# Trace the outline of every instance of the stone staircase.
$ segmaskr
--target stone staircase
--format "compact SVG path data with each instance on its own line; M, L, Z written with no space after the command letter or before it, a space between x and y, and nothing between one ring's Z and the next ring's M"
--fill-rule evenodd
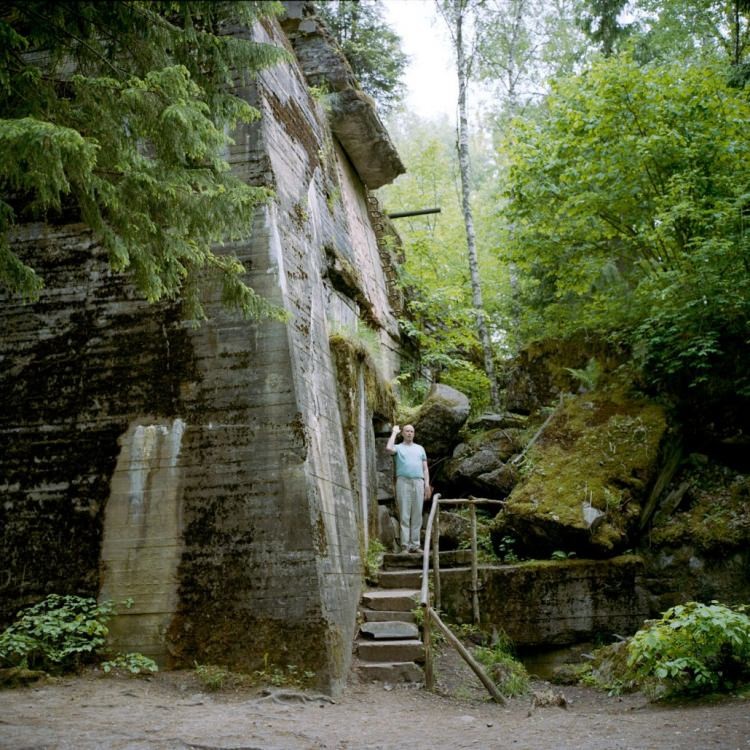
M423 667L424 659L424 649L419 629L414 620L413 610L419 607L423 557L421 553L405 554L386 554L376 587L372 587L363 593L360 608L360 628L355 644L353 670L364 681L422 683L424 679ZM440 552L440 566L448 567L463 562L465 555L461 552Z
M360 608L360 628L355 644L354 670L363 681L404 682L423 683L424 648L412 611L419 606L422 554L386 554L376 588L371 588L363 593Z

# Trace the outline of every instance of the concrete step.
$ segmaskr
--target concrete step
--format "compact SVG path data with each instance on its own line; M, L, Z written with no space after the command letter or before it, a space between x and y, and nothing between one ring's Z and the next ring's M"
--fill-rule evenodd
M422 574L421 570L393 570L389 571L382 571L379 573L378 582L379 587L383 589L421 589L422 581Z
M422 642L416 639L410 639L386 641L378 641L360 639L356 640L357 654L361 661L374 663L403 662L424 662L424 648Z
M419 590L411 589L387 589L382 590L374 590L365 592L362 596L362 605L373 610L387 611L396 611L409 612L418 606L420 594Z
M423 560L422 553L385 553L383 560L383 569L386 570L410 568L416 568L421 569ZM471 550L450 550L439 552L439 562L441 567L467 566L471 564Z
M396 662L374 663L356 661L353 668L362 681L371 682L410 683L422 683L424 679L423 668L411 661L407 662Z
M365 622L360 628L360 635L364 638L371 638L377 640L394 640L415 639L419 639L419 631L416 624L398 621Z
M400 621L409 623L414 622L414 617L411 611L404 611L376 610L361 608L360 611L364 622Z

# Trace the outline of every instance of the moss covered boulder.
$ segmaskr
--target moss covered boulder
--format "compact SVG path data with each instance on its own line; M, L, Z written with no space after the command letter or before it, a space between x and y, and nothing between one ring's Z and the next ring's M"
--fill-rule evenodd
M658 473L667 431L667 420L664 407L647 399L629 395L623 388L567 397L560 404L539 438L529 450L520 466L521 479L509 496L503 513L495 520L493 535L498 539L508 535L515 536L529 556L548 556L555 551L576 552L580 556L609 556L625 549L633 543L643 505Z
M507 368L505 374L505 391L506 409L530 415L561 394L578 392L589 387L586 375L593 376L594 380L602 374L611 372L626 360L626 354L606 342L587 336L573 336L565 339L557 338L533 342L523 349Z

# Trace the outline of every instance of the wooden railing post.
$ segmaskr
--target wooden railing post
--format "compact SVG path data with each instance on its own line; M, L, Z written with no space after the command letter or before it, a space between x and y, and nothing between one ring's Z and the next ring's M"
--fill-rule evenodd
M425 684L428 689L434 688L433 648L431 630L433 624L443 633L448 641L458 652L475 673L495 701L501 704L505 702L494 683L484 671L480 665L441 619L438 613L429 604L430 597L428 575L431 548L436 573L435 584L438 600L440 591L438 546L439 526L438 513L440 496L436 494L433 500L433 505L427 522L423 556L422 579L420 602L424 614L423 623L423 642L425 650ZM471 508L472 546L472 572L473 606L475 623L479 624L477 547L476 498L448 501L454 504L469 504ZM484 500L488 504L501 504L500 501Z
M473 621L475 625L479 625L480 620L478 590L478 573L477 530L476 503L472 501L470 505L471 533L471 552L472 558L471 562L472 598L472 603Z
M429 605L422 608L423 614L423 641L425 657L425 666L424 670L425 678L425 685L428 690L433 690L434 686L433 654L431 632L431 608Z
M437 613L431 612L432 616L438 629L443 633L448 641L458 652L477 676L488 691L495 702L500 704L504 704L505 700L492 680L484 671L479 663L470 655L468 651L452 632L442 621Z
M439 549L440 517L439 519L439 505L435 516L433 533L432 550L433 573L434 607L439 611L441 608L441 587L440 572ZM433 502L440 502L438 500Z

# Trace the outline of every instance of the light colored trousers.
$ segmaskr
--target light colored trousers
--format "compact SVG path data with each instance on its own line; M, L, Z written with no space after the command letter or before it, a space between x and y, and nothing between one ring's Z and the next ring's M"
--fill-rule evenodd
M424 498L424 480L420 478L411 478L398 476L396 480L396 493L400 524L400 541L402 549L420 546L420 534L422 522L422 513Z

